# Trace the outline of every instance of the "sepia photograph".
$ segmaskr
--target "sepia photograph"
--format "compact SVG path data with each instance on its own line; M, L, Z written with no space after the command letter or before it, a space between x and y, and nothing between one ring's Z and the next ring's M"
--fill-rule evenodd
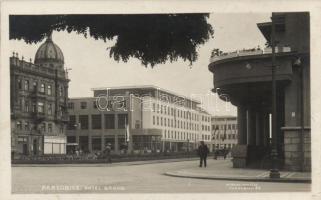
M287 199L304 194L309 200L313 195L313 184L318 184L314 177L320 162L312 142L321 142L313 133L319 134L311 125L315 120L312 102L313 96L311 79L313 64L310 51L315 48L311 36L312 19L316 16L308 9L283 11L279 9L228 12L212 11L130 12L101 11L93 12L88 10L71 12L48 6L48 10L36 9L36 13L27 12L25 8L11 9L21 2L2 4L1 27L7 27L5 36L1 32L1 114L2 143L5 139L8 162L7 180L11 180L7 187L12 199L15 195L68 194L73 195L100 194L107 195L122 194L186 194L223 194L256 194L263 199L269 199L269 194L288 194ZM61 5L64 1L57 1L55 5Z

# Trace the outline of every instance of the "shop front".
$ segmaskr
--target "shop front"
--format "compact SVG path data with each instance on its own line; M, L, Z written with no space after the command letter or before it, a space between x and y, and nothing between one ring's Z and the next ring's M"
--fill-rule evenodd
M44 136L44 154L66 154L66 143L67 141L66 136Z

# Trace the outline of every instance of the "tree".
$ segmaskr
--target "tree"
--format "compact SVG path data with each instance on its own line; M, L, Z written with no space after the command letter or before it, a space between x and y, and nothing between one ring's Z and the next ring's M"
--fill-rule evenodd
M75 32L83 35L87 38L88 36L105 41L115 39L115 45L107 49L110 57L119 62L120 60L127 62L131 57L139 59L144 66L166 63L164 62L168 61L172 62L180 58L187 60L192 64L198 57L197 48L208 40L214 33L212 26L207 23L208 14L146 14L138 15L133 15L12 15L9 17L10 39L24 40L27 43L37 43L53 31L60 31Z

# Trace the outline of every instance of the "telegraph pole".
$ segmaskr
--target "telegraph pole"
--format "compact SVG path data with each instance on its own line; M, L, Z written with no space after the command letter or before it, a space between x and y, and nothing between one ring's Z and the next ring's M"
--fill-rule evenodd
M276 127L277 122L277 118L276 113L277 115L276 104L276 77L275 79L276 73L276 68L275 47L275 16L273 12L271 17L272 23L271 37L272 57L272 146L271 153L272 163L272 167L270 170L270 178L280 178L280 174L277 165L278 152L277 151L277 125Z

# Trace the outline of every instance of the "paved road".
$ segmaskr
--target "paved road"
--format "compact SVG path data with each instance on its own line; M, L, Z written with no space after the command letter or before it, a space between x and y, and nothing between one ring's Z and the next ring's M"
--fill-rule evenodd
M197 161L183 161L181 162L158 163L146 164L132 163L80 165L44 166L22 166L12 167L12 192L15 193L156 193L183 193L210 192L210 193L227 192L302 192L310 190L310 184L292 183L275 183L230 181L212 180L192 179L188 178L170 177L162 174L168 171L173 171L193 167L197 165ZM210 160L208 165L224 165L223 160ZM205 170L211 170L208 168L202 168Z

